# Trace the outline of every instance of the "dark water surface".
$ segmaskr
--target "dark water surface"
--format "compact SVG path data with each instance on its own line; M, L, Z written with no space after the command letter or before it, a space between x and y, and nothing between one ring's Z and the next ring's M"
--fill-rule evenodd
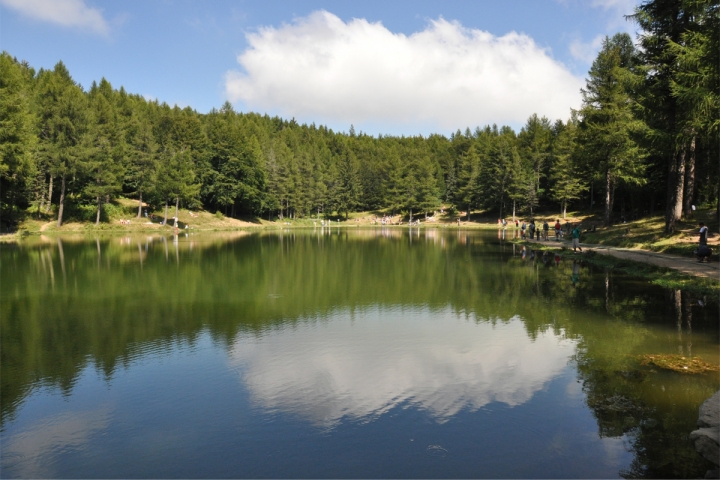
M702 477L710 465L693 450L687 436L696 426L698 406L720 387L718 374L689 376L641 365L637 356L648 353L678 353L718 364L718 306L714 302L565 260L559 262L498 239L497 233L430 230L317 230L301 231L84 239L37 238L17 246L1 245L1 364L0 477L19 477L558 477Z

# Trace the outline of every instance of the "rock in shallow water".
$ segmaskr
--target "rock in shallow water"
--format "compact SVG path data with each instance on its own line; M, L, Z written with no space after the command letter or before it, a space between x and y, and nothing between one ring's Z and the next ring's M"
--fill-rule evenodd
M698 430L691 432L690 439L694 444L697 451L704 457L712 462L716 465L720 465L720 390L702 404L699 410Z

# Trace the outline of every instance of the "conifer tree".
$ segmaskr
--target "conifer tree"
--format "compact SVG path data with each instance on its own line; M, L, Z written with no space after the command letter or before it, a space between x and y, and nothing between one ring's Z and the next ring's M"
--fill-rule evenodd
M20 64L3 51L0 55L0 211L3 219L9 224L13 224L13 212L17 201L35 176L36 166L34 153L37 140L35 128L35 118L31 110L31 103L33 72L27 65Z
M38 97L39 119L39 155L49 164L51 177L60 177L60 195L58 203L57 226L62 226L68 179L77 174L86 153L83 144L88 124L88 114L87 99L79 86L73 80L63 62L58 62L52 71L42 72L39 76ZM52 198L52 190L48 196Z
M577 122L574 118L564 124L559 119L554 126L554 136L552 144L552 155L553 159L550 177L552 184L550 188L551 198L560 203L562 218L566 218L568 204L573 200L577 200L584 191L588 190L587 182L581 170L581 164L576 157L576 148Z
M643 130L644 124L635 118L632 109L633 102L628 87L631 76L630 68L633 62L634 52L631 38L626 34L617 34L611 39L606 37L603 43L602 49L591 68L586 88L582 90L583 104L579 114L581 120L578 139L581 145L581 152L586 161L587 168L594 173L595 177L603 180L605 189L605 203L604 224L610 225L614 199L614 192L618 182L638 185L644 182L642 175L644 154L635 139Z
M112 100L113 91L109 83L104 78L98 86L94 85L90 92L90 128L85 138L86 142L86 150L83 165L85 171L90 179L84 189L85 194L95 200L97 207L95 225L99 224L102 212L102 206L109 201L111 196L120 191L125 168L125 148L122 135Z

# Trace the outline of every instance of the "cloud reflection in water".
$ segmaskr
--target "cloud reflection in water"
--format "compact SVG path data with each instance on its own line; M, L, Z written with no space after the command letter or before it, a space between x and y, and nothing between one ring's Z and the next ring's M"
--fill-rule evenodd
M344 417L368 421L401 404L408 404L426 410L441 424L464 408L477 409L491 402L501 402L511 406L523 404L564 369L576 343L549 332L539 334L534 341L529 337L519 317L505 322L473 321L446 309L374 307L352 312L345 310L336 312L327 319L301 322L284 328L267 331L259 336L239 335L231 351L231 364L238 369L255 402L263 408L296 414L316 424L330 428Z

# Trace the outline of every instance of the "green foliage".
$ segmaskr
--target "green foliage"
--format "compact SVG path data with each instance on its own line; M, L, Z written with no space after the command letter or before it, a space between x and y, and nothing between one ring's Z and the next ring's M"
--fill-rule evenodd
M4 53L0 59L0 153L0 218L6 226L14 223L13 213L43 215L55 210L61 225L65 199L95 205L101 221L104 205L118 194L138 200L138 214L143 201L156 208L174 203L221 212L229 216L249 215L297 219L336 213L347 218L353 211L366 210L427 214L442 206L471 215L479 209L501 216L532 215L539 210L566 211L569 207L592 206L599 190L603 194L607 224L619 213L627 218L638 218L663 207L673 229L684 194L688 212L690 204L717 204L720 168L715 160L720 153L716 139L720 123L720 88L717 4L707 0L647 0L631 16L640 25L639 50L625 33L606 39L588 75L581 111L569 113L570 120L555 122L533 113L517 135L510 127L493 125L427 137L370 136L361 132L337 133L325 127L253 113L237 113L228 102L207 114L149 101L102 80L84 92L61 61L50 71L35 71Z
M37 138L34 126L35 120L31 107L32 83L33 72L27 64L20 64L3 51L0 55L0 212L12 223L13 211L35 175L36 169L34 154Z
M586 89L582 89L583 105L579 112L580 122L578 137L581 155L585 162L586 168L595 179L602 179L605 187L605 224L610 225L614 199L614 191L618 184L640 185L644 183L644 153L636 140L643 131L644 125L642 121L636 119L633 113L633 100L630 94L631 67L634 61L634 48L628 34L616 34L612 39L605 37L602 48L589 73Z

